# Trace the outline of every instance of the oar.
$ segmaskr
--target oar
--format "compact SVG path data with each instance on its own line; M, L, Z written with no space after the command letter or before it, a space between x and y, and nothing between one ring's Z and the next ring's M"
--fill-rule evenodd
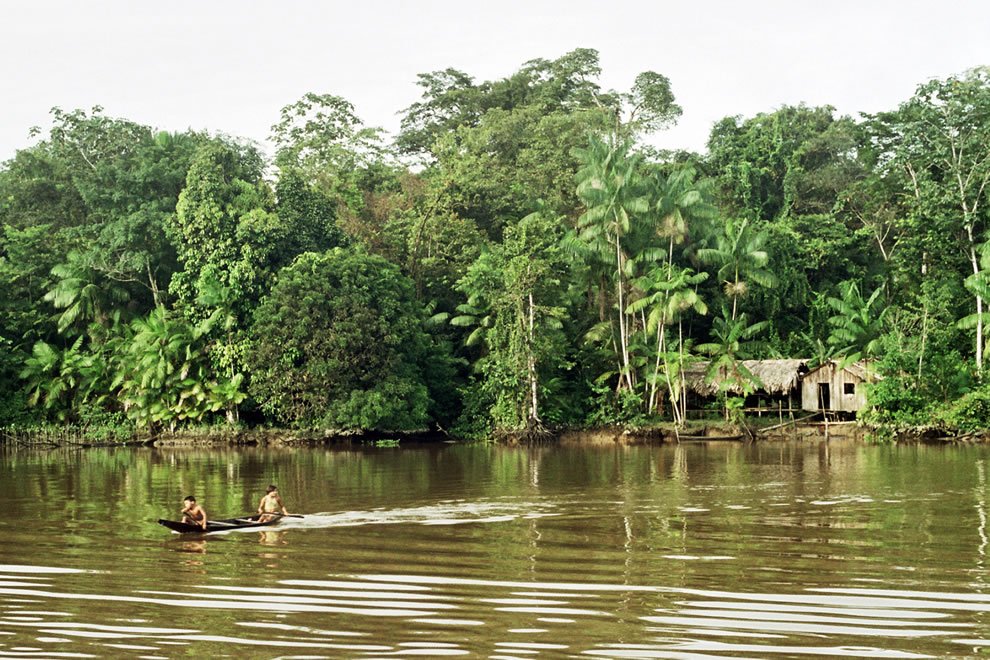
M269 515L280 517L304 518L304 516L300 514L292 514L270 513L263 513L259 514L253 514L254 516Z
M304 516L300 514L292 514L270 513L264 513L260 514L254 514L249 518L259 519L263 516L273 516L279 518L285 517L298 518L304 518Z

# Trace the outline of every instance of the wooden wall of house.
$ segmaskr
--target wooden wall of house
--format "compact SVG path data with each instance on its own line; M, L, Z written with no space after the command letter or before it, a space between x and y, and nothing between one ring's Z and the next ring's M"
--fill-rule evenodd
M811 411L821 410L819 399L819 385L825 383L829 385L829 410L855 412L867 405L863 380L847 369L837 369L833 362L805 375L802 379L801 391L802 395L802 408Z

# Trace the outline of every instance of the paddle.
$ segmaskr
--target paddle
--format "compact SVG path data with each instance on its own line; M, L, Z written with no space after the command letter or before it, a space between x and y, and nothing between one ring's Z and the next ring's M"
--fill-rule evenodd
M304 516L300 514L292 514L270 513L262 513L260 514L255 514L255 516L261 516L268 515L278 517L304 518Z
M301 518L304 516L297 514L265 513L260 514L255 514L238 518L237 521L250 522L256 522L261 519L262 516L272 516L273 518L292 517ZM232 527L239 527L238 522L228 522L213 520L209 523L215 526Z
M260 514L254 514L257 515L271 515L275 516L284 517L303 518L304 516L300 514L284 514L272 512L264 512Z

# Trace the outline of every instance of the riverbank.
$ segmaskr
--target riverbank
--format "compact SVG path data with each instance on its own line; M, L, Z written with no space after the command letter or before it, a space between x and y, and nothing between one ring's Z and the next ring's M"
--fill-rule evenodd
M677 429L671 424L664 424L653 427L632 429L619 427L584 430L566 430L551 434L539 442L566 445L612 445L674 444L698 442L762 442L817 441L833 439L845 439L872 443L907 442L956 444L979 444L990 443L990 430L964 433L954 433L935 426L904 428L895 430L873 427L854 421L828 421L812 416L806 420L780 424L768 419L747 419L746 426L710 420L690 420L683 428ZM501 444L514 445L531 444L531 438L527 435L515 437L508 435L500 438Z
M535 445L621 445L626 446L704 442L743 442L817 441L834 438L845 438L870 442L931 442L977 444L990 442L990 431L952 435L932 426L882 432L852 421L835 422L807 421L781 425L759 425L760 420L749 420L746 426L710 420L693 420L678 430L671 423L643 428L612 427L592 429L566 429L534 434L502 434L491 442L508 446ZM193 448L253 446L267 447L358 446L396 447L405 444L440 442L471 442L439 431L394 432L376 431L300 431L288 429L205 428L185 430L172 433L112 433L105 429L46 428L35 429L0 429L0 446L18 448L82 448L116 446L186 447Z
M25 430L0 429L0 446L31 448L81 448L121 446L185 447L214 447L267 446L274 447L366 444L380 446L394 446L404 442L425 442L450 440L449 436L426 431L416 432L344 431L305 432L286 429L245 429L207 428L155 434L145 433L109 434L101 430L62 429L45 428Z

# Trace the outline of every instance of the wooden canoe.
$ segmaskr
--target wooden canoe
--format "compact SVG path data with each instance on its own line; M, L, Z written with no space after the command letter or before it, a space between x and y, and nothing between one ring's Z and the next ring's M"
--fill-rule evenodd
M677 437L680 442L699 442L722 441L743 441L743 434L738 435L726 436L712 436L690 435L681 435Z
M254 515L222 520L208 520L205 531L198 525L170 520L158 519L158 523L178 533L199 533L199 534L236 529L271 526L282 520L282 514L265 514L275 516L271 519L266 521L260 521L261 515Z

